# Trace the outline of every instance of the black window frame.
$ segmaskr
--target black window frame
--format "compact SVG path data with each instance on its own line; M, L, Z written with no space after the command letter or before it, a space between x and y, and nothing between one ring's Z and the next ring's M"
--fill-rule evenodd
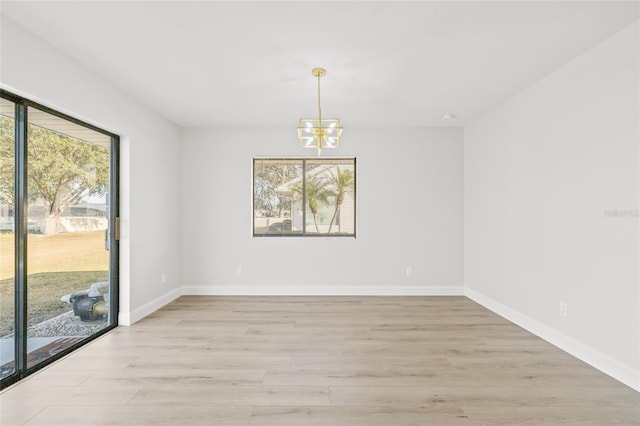
M252 214L252 237L263 238L351 238L356 238L357 230L357 157L253 157L252 162L252 202L251 206ZM353 162L353 233L333 233L329 234L314 232L307 232L306 227L306 178L307 162L314 163L323 162L324 159L326 162L345 161ZM260 161L266 161L301 162L302 172L302 189L303 198L302 205L305 206L302 210L302 221L303 227L300 232L292 233L256 233L256 212L255 208L256 200L256 163Z

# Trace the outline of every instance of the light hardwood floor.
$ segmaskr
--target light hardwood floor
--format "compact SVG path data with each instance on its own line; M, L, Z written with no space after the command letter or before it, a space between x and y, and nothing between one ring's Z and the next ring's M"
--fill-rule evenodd
M122 425L348 425L598 425L640 425L640 394L463 297L188 297L180 298L131 327L121 327L0 395L1 425Z

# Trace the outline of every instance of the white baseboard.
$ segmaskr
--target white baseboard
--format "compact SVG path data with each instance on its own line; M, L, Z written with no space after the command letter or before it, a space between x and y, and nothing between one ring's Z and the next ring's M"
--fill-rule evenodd
M164 294L134 310L128 313L120 313L118 317L118 325L127 326L131 325L157 310L176 299L182 295L182 288L179 287Z
M613 359L597 350L527 316L498 302L491 298L469 288L465 288L465 295L477 303L563 350L615 379L640 392L640 372L627 365Z
M182 295L221 295L283 296L464 296L464 288L460 286L295 286L239 285L233 286L227 285L219 286L182 286Z
M131 325L131 321L130 319L131 317L129 313L122 312L118 312L118 325L121 326L129 326Z

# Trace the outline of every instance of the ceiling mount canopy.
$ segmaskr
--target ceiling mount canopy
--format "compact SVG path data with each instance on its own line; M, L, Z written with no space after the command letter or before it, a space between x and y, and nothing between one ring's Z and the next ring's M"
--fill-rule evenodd
M323 118L320 101L320 78L326 75L326 70L323 68L313 68L312 75L317 78L318 92L318 118L301 118L299 122L298 133L298 138L302 147L317 149L319 156L323 148L336 148L339 146L342 129L339 119L333 119Z

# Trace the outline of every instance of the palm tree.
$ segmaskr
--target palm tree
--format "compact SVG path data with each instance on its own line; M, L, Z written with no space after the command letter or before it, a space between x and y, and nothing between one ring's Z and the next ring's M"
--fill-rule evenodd
M335 176L332 172L330 175L330 182L335 185L336 197L336 203L335 210L330 223L327 233L331 233L332 228L340 208L344 200L345 193L354 189L355 183L353 175L350 170L345 170L341 172L339 165Z
M315 227L317 232L320 233L317 220L319 204L330 205L329 198L335 194L327 188L329 181L325 178L317 176L308 176L305 182L305 197L313 218ZM302 192L299 186L293 191Z

